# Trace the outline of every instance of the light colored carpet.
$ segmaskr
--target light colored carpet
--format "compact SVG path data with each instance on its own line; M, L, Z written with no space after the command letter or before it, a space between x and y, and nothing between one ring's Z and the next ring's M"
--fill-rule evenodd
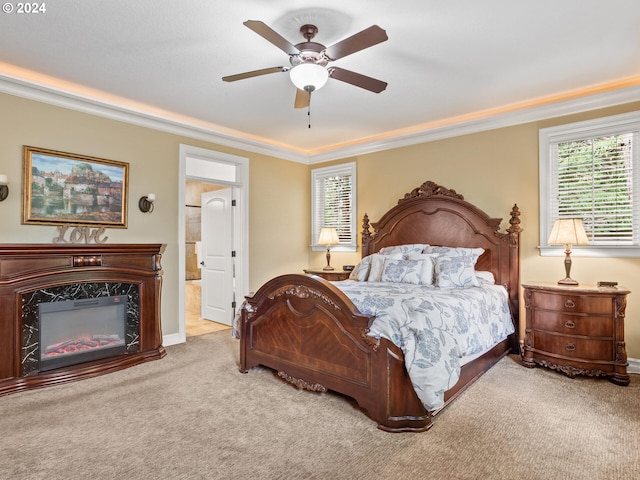
M169 347L166 358L110 374L73 383L0 397L0 477L4 479L388 479L424 478L435 479L640 479L640 378L633 376L630 387L618 387L605 380L571 379L546 369L525 369L512 357L505 358L436 418L434 428L421 434L392 434L379 431L373 422L343 396L300 391L278 379L271 371L257 368L244 375L237 370L238 344L228 330L189 338L186 344Z

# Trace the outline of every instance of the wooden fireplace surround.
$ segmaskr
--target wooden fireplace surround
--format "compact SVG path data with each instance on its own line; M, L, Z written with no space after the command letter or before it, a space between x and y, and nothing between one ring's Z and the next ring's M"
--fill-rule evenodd
M0 395L77 380L115 371L147 361L159 359L166 355L162 342L160 318L160 300L162 280L161 256L165 246L158 244L92 244L88 245L52 244L0 244ZM73 285L98 284L124 284L137 286L138 297L137 312L138 330L134 349L123 354L48 371L25 374L23 370L23 297L39 290Z

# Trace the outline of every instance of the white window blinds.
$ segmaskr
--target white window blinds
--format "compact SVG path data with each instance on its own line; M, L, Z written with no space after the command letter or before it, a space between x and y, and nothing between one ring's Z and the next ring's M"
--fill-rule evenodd
M598 251L598 255L615 256L640 256L640 184L639 165L640 111L629 114L543 130L541 132L541 175L540 179L541 221L541 249L547 247L548 234L555 219L562 218L582 218L589 241L585 250Z
M621 134L561 143L552 145L552 156L557 172L557 195L553 200L552 212L556 218L582 218L590 243L596 245L632 245L638 240L634 238L634 208L638 210L637 195L634 195L632 154L637 142L637 133Z
M312 170L312 245L316 247L321 227L328 227L336 228L340 242L339 247L348 247L355 249L356 245L355 200L355 163L349 163L335 166L316 169Z

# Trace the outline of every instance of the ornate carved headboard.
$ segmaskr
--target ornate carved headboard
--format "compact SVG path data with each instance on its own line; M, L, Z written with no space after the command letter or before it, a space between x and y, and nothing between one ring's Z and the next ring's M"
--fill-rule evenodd
M520 212L516 204L511 210L510 225L505 233L498 232L502 218L491 218L483 211L465 200L463 196L452 190L428 181L407 194L377 222L369 223L368 215L364 215L362 238L362 257L374 253L387 246L418 243L443 246L483 248L485 251L478 260L476 269L491 271L499 284L505 285L509 292L514 314L517 319L519 300L519 256Z

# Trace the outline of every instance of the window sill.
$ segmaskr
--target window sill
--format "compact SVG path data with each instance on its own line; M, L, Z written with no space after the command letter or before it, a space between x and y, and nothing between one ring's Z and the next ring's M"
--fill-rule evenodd
M357 246L353 245L341 245L339 246L331 246L330 250L333 254L333 252L357 252ZM326 252L326 246L316 245L311 246L313 252L319 252L323 251Z
M577 257L600 258L640 258L640 247L636 246L609 246L587 247L571 246L571 257ZM561 257L565 256L564 247L539 246L540 256L547 257Z

